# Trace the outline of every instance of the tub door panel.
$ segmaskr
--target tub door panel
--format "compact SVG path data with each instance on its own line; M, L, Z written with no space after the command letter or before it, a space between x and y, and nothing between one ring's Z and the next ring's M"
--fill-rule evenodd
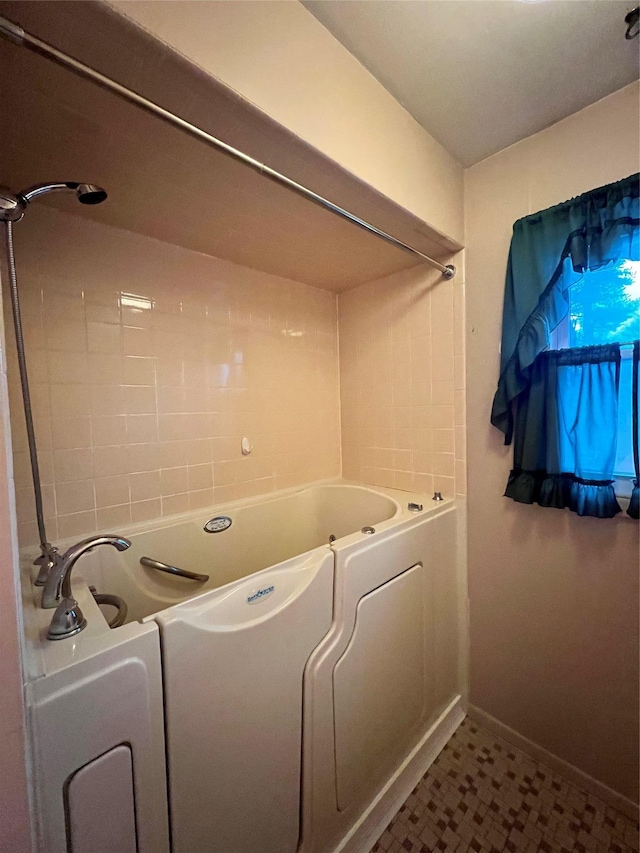
M159 614L164 676L173 853L296 853L299 835L303 673L310 654L330 628L332 616L333 554L324 548L252 576L223 591L216 591Z
M417 730L425 714L426 677L425 672L425 636L426 632L425 595L426 570L420 563L364 596L358 603L354 630L348 646L335 667L333 676L334 692L336 777L338 808L343 810L377 782L382 782L390 766L396 764Z

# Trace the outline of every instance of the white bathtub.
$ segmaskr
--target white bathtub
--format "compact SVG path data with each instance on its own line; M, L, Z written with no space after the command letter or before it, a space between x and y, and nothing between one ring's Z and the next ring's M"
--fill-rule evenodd
M100 592L108 592L122 597L128 605L128 622L141 620L168 607L241 579L328 544L331 536L336 540L398 516L403 511L397 500L368 488L349 485L316 485L303 489L286 491L272 497L236 502L210 510L117 531L131 539L132 547L121 554L110 548L97 549L78 564L75 571ZM197 573L209 575L209 581L202 583L167 574L141 565L140 558L144 556ZM207 522L217 516L230 519L231 525L220 532L208 533L204 529Z
M405 493L335 483L316 485L117 531L133 542L125 553L104 546L81 558L74 570L73 589L89 623L75 639L51 644L44 639L51 612L39 610L31 587L30 644L35 655L33 703L36 734L55 731L78 745L68 766L45 756L40 779L44 851L63 853L69 844L60 788L67 790L70 771L109 751L109 738L99 723L88 724L82 709L100 701L105 721L115 715L129 696L121 676L127 666L136 674L135 696L146 696L146 711L131 721L131 736L118 735L136 757L131 783L135 792L136 839L118 840L118 849L154 853L168 851L168 832L162 842L164 779L151 786L148 779L158 772L159 726L164 714L168 771L172 853L297 853L362 852L394 808L399 790L406 795L460 717L460 586L456 565L456 510L451 500L439 505ZM88 586L122 597L130 608L126 624L111 631ZM143 556L208 576L206 583L164 573L139 564ZM204 532L213 516L227 519L219 532ZM126 815L108 814L102 825L123 826ZM94 679L103 675L99 701L94 695ZM413 499L425 504L419 512L407 509ZM148 757L149 773L136 778ZM101 786L123 787L115 778ZM92 835L96 821L81 830Z

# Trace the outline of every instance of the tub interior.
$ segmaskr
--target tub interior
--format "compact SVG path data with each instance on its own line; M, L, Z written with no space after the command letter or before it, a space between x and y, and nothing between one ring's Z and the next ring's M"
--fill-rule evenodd
M360 487L327 485L309 488L296 493L237 507L218 507L195 518L129 535L132 545L126 552L119 553L110 548L100 548L88 554L77 567L77 575L100 592L114 594L125 600L128 610L126 622L137 621L180 602L248 576L319 547L328 545L331 537L340 539L367 526L374 526L393 517L400 511L398 504L387 496ZM205 583L167 574L139 564L143 556L194 572L209 575ZM203 526L213 516L227 516L233 521L227 529L217 533L206 533Z

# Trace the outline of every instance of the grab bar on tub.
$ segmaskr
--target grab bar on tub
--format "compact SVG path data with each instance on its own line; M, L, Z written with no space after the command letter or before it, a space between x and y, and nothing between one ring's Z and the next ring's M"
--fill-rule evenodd
M145 566L171 574L176 575L200 582L205 582L209 580L209 575L196 573L159 561L144 556L140 558L140 563Z

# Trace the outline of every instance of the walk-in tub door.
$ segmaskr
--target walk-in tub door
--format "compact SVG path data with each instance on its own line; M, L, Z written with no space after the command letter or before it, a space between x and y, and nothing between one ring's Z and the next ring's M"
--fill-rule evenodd
M295 853L299 834L303 682L304 667L313 649L330 629L332 614L333 554L323 548L172 608L156 616L161 632L166 718L172 842L173 853Z
M335 754L338 809L345 809L370 789L383 782L389 771L397 766L423 720L428 689L426 666L430 656L428 608L429 604L427 569L419 563L363 597L358 602L354 631L348 646L334 668Z

